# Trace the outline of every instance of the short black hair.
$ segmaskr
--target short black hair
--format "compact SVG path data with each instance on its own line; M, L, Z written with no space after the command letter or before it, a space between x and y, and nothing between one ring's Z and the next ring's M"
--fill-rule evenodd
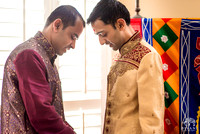
M117 20L117 19L122 18L125 20L127 25L131 24L130 23L130 14L127 8L123 4L118 1L114 0L101 0L101 1L97 3L97 4L94 8L92 12L87 20L87 24L93 23L94 22L98 19L102 20L105 24L111 24L116 29L115 24Z
M62 20L63 25L63 29L64 29L69 26L74 26L75 24L76 19L79 17L80 17L83 23L84 28L85 26L85 22L83 18L79 12L74 7L70 5L63 5L58 7L50 14L50 15L47 19L45 26L46 27L50 25L53 21L59 18Z

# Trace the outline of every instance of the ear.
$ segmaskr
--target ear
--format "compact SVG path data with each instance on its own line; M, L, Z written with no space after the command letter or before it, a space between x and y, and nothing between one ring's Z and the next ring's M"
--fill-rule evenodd
M57 32L58 31L61 29L62 29L63 25L62 21L59 17L58 19L54 20L52 26L53 24L53 31Z
M124 29L126 25L126 21L124 19L120 18L118 19L117 20L115 25L117 29L122 30Z

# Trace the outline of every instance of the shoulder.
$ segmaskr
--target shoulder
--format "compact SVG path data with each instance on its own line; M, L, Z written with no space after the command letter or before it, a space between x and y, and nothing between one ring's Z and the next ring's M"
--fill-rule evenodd
M26 49L17 54L15 59L14 62L15 64L17 61L18 65L20 63L26 63L41 62L39 63L43 62L41 55L39 53L32 49Z
M156 53L157 53L157 52L153 46L152 46L143 39L142 39L140 43L145 47L149 49L151 52Z
M30 38L30 39L16 46L16 48L14 48L10 54L11 57L16 57L16 55L17 55L23 51L27 49L30 49L37 50L38 46L39 47L37 42L34 38Z
M126 59L131 60L138 63L139 64L144 56L151 52L152 52L153 48L152 50L149 44L142 41L131 50L127 53L121 57L121 58L125 60Z

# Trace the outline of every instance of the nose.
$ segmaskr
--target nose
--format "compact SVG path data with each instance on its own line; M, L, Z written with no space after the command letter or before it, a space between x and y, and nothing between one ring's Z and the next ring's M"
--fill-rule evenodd
M103 37L99 36L99 41L101 45L103 45L107 42L106 41Z
M75 48L76 40L73 40L71 44L71 48L74 49Z

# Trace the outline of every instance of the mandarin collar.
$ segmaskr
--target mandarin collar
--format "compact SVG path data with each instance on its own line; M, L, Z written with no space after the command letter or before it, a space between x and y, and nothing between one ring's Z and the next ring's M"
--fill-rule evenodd
M122 56L128 52L132 50L132 48L134 48L138 43L139 45L139 43L141 40L140 32L138 31L136 31L129 39L129 40L125 42L119 50L119 51Z
M54 62L57 56L53 47L52 46L40 31L38 31L34 37L37 41L44 49L46 52L52 64L54 64Z

